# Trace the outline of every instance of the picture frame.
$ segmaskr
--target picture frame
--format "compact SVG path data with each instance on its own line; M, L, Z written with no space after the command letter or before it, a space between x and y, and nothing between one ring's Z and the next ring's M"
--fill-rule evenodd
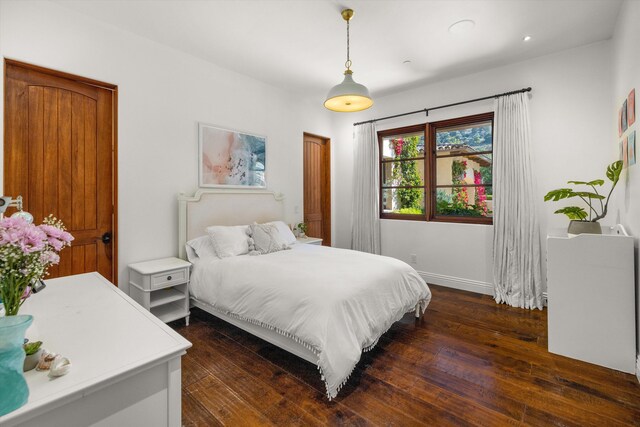
M635 130L631 132L630 132L627 138L627 152L628 166L631 166L636 164L636 134Z
M628 151L628 138L624 137L621 143L622 145L622 152L623 168L627 168L629 164Z
M618 110L618 137L621 138L622 136L622 108L621 106Z
M198 184L200 188L266 189L266 170L267 164L266 153L267 137L260 135L236 130L228 129L204 123L198 122Z
M618 136L621 137L622 137L623 132L622 125L622 109L621 107L618 111L618 117L617 121L618 127Z
M627 101L627 118L628 126L634 125L635 121L635 89L636 88L632 89L628 96Z
M628 127L627 112L627 101L626 98L621 109L621 124L623 134L627 129Z

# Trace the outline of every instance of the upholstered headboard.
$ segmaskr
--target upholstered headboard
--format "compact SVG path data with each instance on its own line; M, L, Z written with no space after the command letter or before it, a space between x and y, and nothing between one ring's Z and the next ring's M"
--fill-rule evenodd
M186 259L185 245L187 241L205 234L206 227L213 225L243 225L255 222L261 223L284 219L284 198L282 194L265 191L253 190L208 190L200 189L192 196L181 194L178 198L179 217L178 244L178 253L180 258Z

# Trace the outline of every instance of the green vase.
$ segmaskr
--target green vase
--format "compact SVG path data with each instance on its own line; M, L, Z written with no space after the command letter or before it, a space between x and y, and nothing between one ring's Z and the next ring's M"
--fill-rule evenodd
M23 375L23 367L25 356L23 348L24 339L27 328L31 325L33 319L32 315L0 316L0 416L4 415L17 409L27 403L29 392L27 384Z

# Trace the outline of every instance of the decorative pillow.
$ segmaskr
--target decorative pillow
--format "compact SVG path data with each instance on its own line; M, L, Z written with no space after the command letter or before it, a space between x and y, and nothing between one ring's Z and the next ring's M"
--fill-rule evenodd
M295 244L297 241L295 236L287 224L282 221L274 221L265 224L272 224L276 226L280 238L285 244L290 245Z
M193 248L187 245L185 245L187 260L191 263L193 264L199 260L199 258Z
M247 233L248 226L209 226L206 230L212 240L213 246L218 257L222 258L236 256L246 254L249 252L249 237Z
M250 254L253 255L266 254L288 249L290 248L281 238L276 225L274 224L254 224L250 226L250 233L253 243Z
M212 239L207 235L190 240L186 243L187 255L190 262L193 262L199 258L208 258L213 257L218 258L217 254L213 245Z

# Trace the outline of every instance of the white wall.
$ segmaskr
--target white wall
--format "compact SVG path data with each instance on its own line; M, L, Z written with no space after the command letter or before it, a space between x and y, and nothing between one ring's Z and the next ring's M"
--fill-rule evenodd
M302 209L302 133L306 131L332 137L334 246L350 247L352 165L353 161L352 122L532 86L531 107L538 205L543 239L549 227L566 227L566 219L552 214L554 206L542 203L542 194L567 180L598 177L615 154L610 143L613 126L610 122L612 107L611 42L603 42L375 99L375 107L359 114L326 113L318 103L302 104L292 94L100 22L48 1L0 1L0 55L116 84L119 88L119 223L120 227L119 284L126 283L126 265L131 262L176 254L176 194L197 189L196 121L268 135L268 189L283 192L287 197L287 221L300 220ZM408 261L411 253L417 254L416 269L429 274L433 282L487 291L491 282L492 226L385 220L382 226L383 253ZM428 120L438 120L491 110L491 101L432 113ZM380 129L424 122L424 117L416 116L380 123Z
M637 52L640 44L640 35L637 24L640 20L640 2L628 1L623 4L619 15L613 42L613 106L609 113L612 123L611 137L609 139L609 146L613 156L618 156L618 142L622 139L618 136L617 117L617 112L631 90L636 88L636 97L640 96L640 57ZM636 237L636 268L640 265L637 247L637 238L640 234L640 165L636 164L627 169L623 174L620 187L616 190L615 205L612 213L619 222L623 224L629 233ZM640 112L636 103L636 123L627 130L626 135L632 130L636 130L636 138L640 137L640 130L638 113ZM636 283L637 313L640 306L640 289L638 285L640 270L636 270ZM636 329L638 336L636 342L640 346L640 316L636 316L638 325ZM636 147L640 147L640 143L636 140Z
M197 143L196 122L200 121L268 136L267 189L284 193L286 197L286 221L291 222L302 218L302 135L304 131L330 137L330 116L319 106L301 104L294 95L130 33L104 24L48 1L1 1L0 6L0 55L10 58L118 85L119 95L118 115L119 245L119 284L125 288L127 280L126 265L132 262L175 255L177 251L177 209L176 196L181 192L194 192L197 186Z
M353 156L352 133L353 122L490 95L531 86L531 113L534 167L537 187L536 194L543 248L548 229L567 227L567 218L552 214L556 206L543 202L543 195L549 190L561 186L569 179L592 179L603 176L607 165L612 161L610 116L612 108L611 93L611 43L606 41L447 81L375 99L375 107L360 114L334 118L336 145L339 149L336 177L341 184L337 191L337 246L350 247L350 206ZM410 262L410 254L417 254L416 270L424 272L431 282L491 293L492 284L492 226L383 220L382 225L382 253ZM492 101L432 112L428 121L434 121L492 110ZM393 128L427 121L424 116L417 115L378 123L380 128ZM614 223L612 215L604 223Z

